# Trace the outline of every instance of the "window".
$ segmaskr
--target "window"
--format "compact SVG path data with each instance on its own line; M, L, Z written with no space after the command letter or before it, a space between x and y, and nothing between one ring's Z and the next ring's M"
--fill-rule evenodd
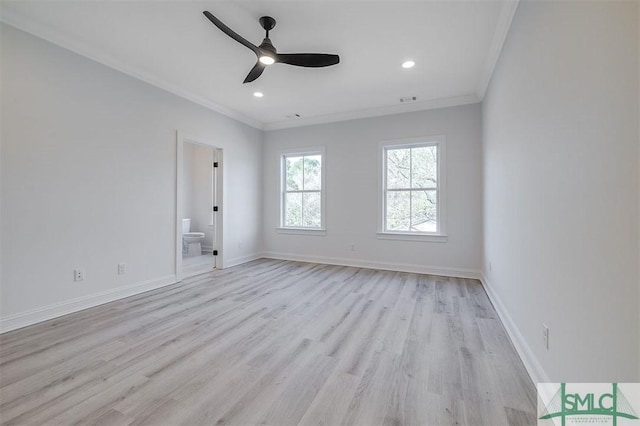
M281 228L304 230L322 230L324 226L324 216L323 212L324 202L324 176L323 153L321 149L302 153L286 153L282 155L281 163L282 167L282 197Z
M409 142L382 145L383 161L383 195L382 234L440 236L444 235L444 215L443 196L444 138L438 137Z

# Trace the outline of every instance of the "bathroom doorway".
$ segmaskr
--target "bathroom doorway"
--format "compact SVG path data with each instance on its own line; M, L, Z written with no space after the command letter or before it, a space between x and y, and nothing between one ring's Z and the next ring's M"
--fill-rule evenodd
M177 148L176 247L176 274L177 280L207 272L222 266L222 259L220 251L222 232L222 151L210 142L178 133L177 138Z

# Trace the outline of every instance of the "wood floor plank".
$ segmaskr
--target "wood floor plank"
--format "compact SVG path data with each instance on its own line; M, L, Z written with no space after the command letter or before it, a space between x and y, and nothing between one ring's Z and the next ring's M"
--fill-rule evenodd
M386 414L393 389L390 385L393 381L394 374L398 371L399 359L398 355L382 350L378 350L373 355L353 397L344 419L342 423L347 424L376 425L389 423L386 419Z
M536 392L484 290L476 280L277 260L261 259L240 266L192 277L183 282L0 335L0 424L29 424L170 425L255 424L278 425L426 425L459 424L478 425L535 424Z
M262 419L255 417L259 424L269 424L292 425L298 424L324 384L334 370L337 360L323 354L319 354L306 363L299 364L294 368L290 377L281 384L282 391L274 401Z
M299 423L302 425L317 426L321 425L330 426L342 424L342 421L349 407L352 398L360 381L360 377L334 370L323 386L319 391L312 403Z

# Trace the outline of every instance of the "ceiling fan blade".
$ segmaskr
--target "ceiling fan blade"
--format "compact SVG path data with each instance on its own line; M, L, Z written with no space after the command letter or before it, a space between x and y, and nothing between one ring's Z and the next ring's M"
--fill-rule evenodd
M251 50L258 56L258 47L253 44L232 30L221 21L209 12L204 10L203 13L213 24L230 37L238 42L242 44Z
M255 80L261 75L265 68L265 65L258 61L254 67L251 70L243 82L244 83L242 84L251 82Z
M277 62L296 66L307 67L324 67L338 64L340 60L339 56L334 54L312 53L295 53L293 54L277 54Z

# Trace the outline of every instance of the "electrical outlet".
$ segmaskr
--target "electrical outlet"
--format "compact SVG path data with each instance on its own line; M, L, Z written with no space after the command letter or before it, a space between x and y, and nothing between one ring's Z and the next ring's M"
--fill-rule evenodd
M84 273L83 269L79 269L79 268L74 270L74 281L80 281L84 280Z
M118 266L118 274L121 275L126 273L126 264L124 263L119 263Z
M351 244L353 245L350 245L350 251L355 252L356 250L355 244Z
M549 329L547 325L543 324L542 323L543 333L543 342L544 346L548 351L549 349Z

